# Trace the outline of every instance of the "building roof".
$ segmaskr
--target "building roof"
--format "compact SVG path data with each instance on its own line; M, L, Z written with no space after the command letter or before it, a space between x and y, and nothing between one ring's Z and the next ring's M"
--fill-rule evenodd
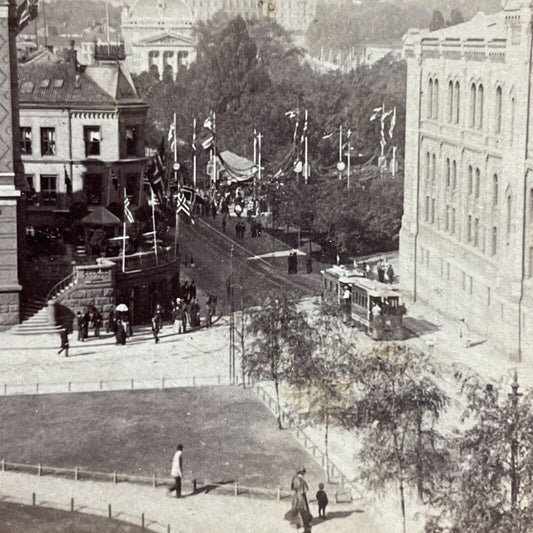
M479 12L470 20L466 22L431 32L424 36L430 39L436 37L442 39L460 39L464 40L473 39L483 39L487 41L498 39L505 39L507 36L507 31L505 25L505 14L504 10L488 15L483 12Z
M128 11L128 17L131 19L162 19L189 20L194 18L194 15L187 3L181 0L136 0Z
M120 104L145 104L142 100L138 97L129 74L124 72L125 66L117 64L92 67L88 67L85 73L77 73L72 65L65 61L56 64L36 63L19 65L19 100L21 104L31 104L52 105L56 104L97 105L108 107L114 107Z

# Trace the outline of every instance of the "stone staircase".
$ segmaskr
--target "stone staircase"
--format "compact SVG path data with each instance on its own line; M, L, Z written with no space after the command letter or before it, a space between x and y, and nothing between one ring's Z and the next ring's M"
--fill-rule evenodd
M16 335L29 336L36 335L57 334L61 331L62 327L55 324L51 321L48 308L48 301L45 299L33 298L21 303L21 323L16 325L10 329L10 333Z

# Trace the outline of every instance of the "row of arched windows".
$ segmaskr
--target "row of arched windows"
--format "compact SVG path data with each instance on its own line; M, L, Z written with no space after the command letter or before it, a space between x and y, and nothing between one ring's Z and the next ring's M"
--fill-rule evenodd
M485 92L483 84L473 82L470 87L470 99L469 106L468 127L475 129L482 130L484 126L485 106ZM461 117L461 89L459 81L453 81L448 81L446 109L446 122L453 124L459 124ZM430 119L438 120L439 116L439 80L435 77L429 77L428 82L426 117ZM494 102L494 132L499 135L502 130L503 93L502 88L499 84L495 89ZM511 102L511 133L514 128L514 96Z

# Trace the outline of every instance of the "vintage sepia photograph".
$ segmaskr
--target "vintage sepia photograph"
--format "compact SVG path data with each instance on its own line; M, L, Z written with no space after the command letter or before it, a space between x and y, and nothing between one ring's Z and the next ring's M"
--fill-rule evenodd
M311 533L533 533L533 0L0 0L0 533Z

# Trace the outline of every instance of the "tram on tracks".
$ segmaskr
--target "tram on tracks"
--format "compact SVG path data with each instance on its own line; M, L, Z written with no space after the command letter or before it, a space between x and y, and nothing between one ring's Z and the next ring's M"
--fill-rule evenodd
M354 322L367 331L370 337L376 340L402 340L406 337L403 325L403 317L406 311L401 302L398 289L390 285L366 277L365 272L355 267L334 266L321 272L323 277L323 289L325 298L339 305L343 311L345 323Z

